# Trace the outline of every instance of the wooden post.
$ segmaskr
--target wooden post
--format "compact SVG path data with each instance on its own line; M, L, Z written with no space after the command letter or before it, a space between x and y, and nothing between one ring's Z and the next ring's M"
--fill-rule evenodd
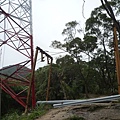
M53 58L39 47L37 47L39 51L40 49L41 54L41 58L44 58L43 57L43 54L47 56L47 61L49 65L50 63L49 74L48 81L47 92L46 97L46 101L48 101L50 88L51 75L52 71L52 64ZM49 64L49 60L51 60L50 62ZM42 59L42 60L43 61L45 60Z
M118 92L120 95L120 57L119 53L118 44L117 33L115 25L114 26L113 32L114 34L114 48L115 54L116 68L117 75L118 87Z
M35 68L38 54L38 48L36 48L36 51L34 61L31 75L30 84L29 85L27 98L26 102L25 115L28 111L29 99L30 99L31 89L34 78Z
M46 101L48 101L49 97L50 85L51 78L52 68L52 59L51 59L49 71L48 84L47 88Z

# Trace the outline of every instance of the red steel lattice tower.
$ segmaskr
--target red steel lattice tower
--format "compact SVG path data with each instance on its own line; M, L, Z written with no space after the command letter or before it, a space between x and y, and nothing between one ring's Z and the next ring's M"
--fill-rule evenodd
M26 107L27 103L26 105L27 92L29 87L30 81L30 75L32 71L33 65L33 45L32 26L32 11L31 0L0 0L0 47L4 46L4 45L13 50L18 54L18 57L12 56L12 52L8 51L10 52L6 55L10 57L8 61L12 61L11 59L17 60L17 62L15 64L4 67L1 69L0 70L0 85L1 89L11 96L14 99L24 107ZM35 107L36 102L35 99L34 78L32 81L32 90L31 88L32 93L31 97L32 101L32 107ZM19 85L20 90L16 93L14 89L16 87L18 87ZM25 59L21 61L21 58L23 58ZM5 71L8 71L6 75L5 72ZM12 72L11 69L14 68L14 69ZM20 62L19 60L20 57Z

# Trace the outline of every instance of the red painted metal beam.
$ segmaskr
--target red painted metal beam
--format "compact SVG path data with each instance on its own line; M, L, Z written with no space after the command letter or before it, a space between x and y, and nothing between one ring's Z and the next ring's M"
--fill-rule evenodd
M9 86L8 87L6 83L6 86L4 83L0 83L0 88L1 86L2 90L8 94L20 104L24 107L26 106L26 103L22 100L24 99L22 99L18 96L16 94Z

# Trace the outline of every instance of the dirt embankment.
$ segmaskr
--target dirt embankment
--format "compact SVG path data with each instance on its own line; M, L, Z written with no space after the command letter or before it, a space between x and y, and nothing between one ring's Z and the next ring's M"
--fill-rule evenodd
M74 116L80 117L85 119L86 120L120 120L120 103L95 103L93 104L88 104L84 105L72 106L60 108L55 108L50 110L43 116L37 119L38 120L64 120L68 118L70 118Z

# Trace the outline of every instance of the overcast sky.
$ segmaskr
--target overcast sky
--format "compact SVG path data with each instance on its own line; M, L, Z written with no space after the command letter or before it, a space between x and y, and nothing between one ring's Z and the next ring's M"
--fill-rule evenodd
M57 52L61 51L59 50L55 50L51 48L50 49L51 41L56 40L62 41L64 39L62 35L61 36L62 31L65 27L65 23L76 20L79 22L81 27L84 28L85 25L84 24L87 18L89 18L91 12L94 8L99 6L100 4L101 6L100 0L85 0L84 7L84 18L82 13L83 11L82 7L83 5L83 0L33 0L32 3L33 10L32 8L33 14L33 29L34 43L34 47L38 46L45 50L52 52L56 51ZM53 56L55 60L55 58L57 56ZM51 54L50 52L49 54Z
M80 23L80 26L84 29L86 19L90 17L90 14L92 10L100 5L101 5L100 0L85 0L85 3L84 2L84 0L32 0L32 9L33 27L33 34L34 52L36 47L37 46L41 47L44 51L49 51L48 54L52 55L53 59L54 57L54 63L57 56L58 57L60 54L54 55L53 54L52 52L60 52L60 50L57 50L50 47L51 44L53 40L63 41L64 38L61 33L65 27L65 24L68 22L76 20L76 21ZM14 57L10 59L8 53L9 53L9 49L5 48L5 50L3 60L1 67L4 66L13 65L11 64L16 64L16 61L19 60L21 61L23 58L19 55L18 51L16 55L12 49L10 54L18 57ZM37 68L47 64L47 62L43 63L39 62L39 63L37 66ZM83 9L83 2L84 3L84 12ZM82 12L84 13L84 18L82 13ZM64 55L65 54L61 54L62 55ZM19 61L17 62L18 63Z

